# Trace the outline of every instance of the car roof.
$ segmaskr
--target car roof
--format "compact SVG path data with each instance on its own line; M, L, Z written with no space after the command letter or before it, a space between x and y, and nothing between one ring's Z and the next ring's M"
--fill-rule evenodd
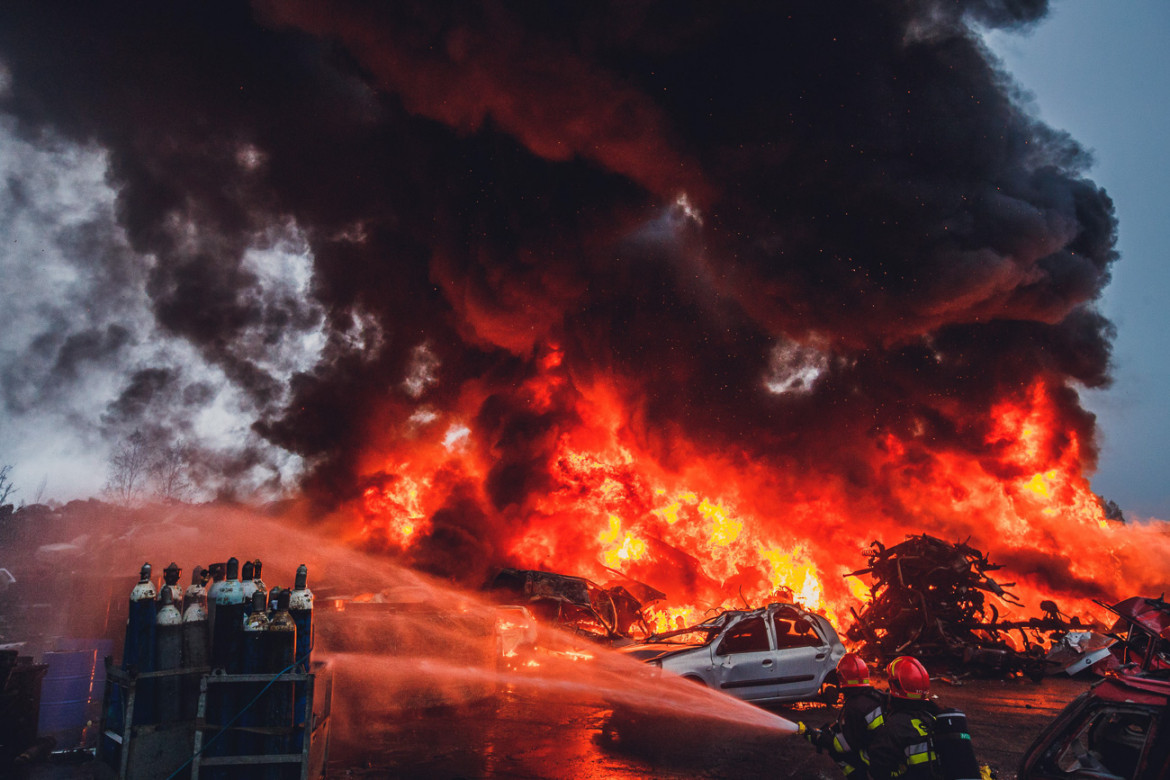
M797 616L811 620L820 617L795 604L773 602L766 606L748 610L727 610L692 627L726 626L744 619L784 611L793 611Z
M1131 597L1111 606L1106 605L1108 609L1129 623L1138 625L1148 632L1157 635L1170 627L1170 605L1161 598Z

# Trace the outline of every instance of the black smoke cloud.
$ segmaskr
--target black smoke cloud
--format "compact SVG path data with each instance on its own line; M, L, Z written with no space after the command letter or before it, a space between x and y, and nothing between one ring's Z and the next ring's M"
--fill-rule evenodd
M978 425L994 402L1042 378L1057 388L1107 384L1112 328L1093 308L1114 262L1115 221L1108 196L1084 176L1089 160L1075 142L1023 112L972 25L1027 26L1044 17L1046 2L909 0L776 3L385 3L357 0L331 3L8 4L0 14L0 55L12 76L1 106L31 139L48 132L108 150L121 223L135 251L156 257L147 284L157 322L222 370L255 404L255 431L315 464L306 487L327 501L352 496L371 418L400 424L418 405L403 384L418 345L428 344L440 367L421 401L441 412L473 377L494 386L482 413L501 463L488 480L497 510L540 488L558 427L572 423L571 392L562 407L534 416L514 394L551 341L564 351L563 375L574 381L616 376L638 435L671 457L667 431L790 466L795 451L808 471L843 471L865 489L881 489L866 465L868 442L883 431L928 437L931 446L981 453ZM312 300L259 298L242 258L290 220L305 235L315 259ZM323 324L329 336L318 365L295 376L288 402L262 359L272 338ZM826 370L798 393L768 391L774 349L793 343L816 350ZM1090 465L1093 421L1070 394L1059 401ZM117 334L93 334L95 359L117 345ZM377 335L355 346L355 321Z

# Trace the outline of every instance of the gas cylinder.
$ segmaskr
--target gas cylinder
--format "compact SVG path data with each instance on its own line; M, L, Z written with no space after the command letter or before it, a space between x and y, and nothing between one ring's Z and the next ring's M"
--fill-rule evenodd
M157 607L156 603L157 591L151 580L151 565L145 562L141 568L139 581L131 591L122 666L124 670L141 673L155 671L154 660ZM141 680L136 686L134 725L154 723L155 719L153 680Z
M206 586L210 577L210 571L196 566L192 584L186 591L184 598L182 659L184 668L195 669L207 667L209 654L208 616L206 606ZM199 676L193 674L184 676L182 710L184 719L192 719L196 717L200 692L199 685Z
M123 669L128 670L132 668L142 671L153 671L152 658L154 628L157 610L155 603L157 592L151 580L151 565L145 562L141 568L139 581L132 590L130 596L130 606L123 655Z
M182 570L175 562L171 562L171 564L163 570L163 584L159 589L159 599L161 600L162 590L169 589L172 595L172 604L181 612L183 601L184 591L183 587L178 583L182 573Z
M252 608L249 614L245 616L242 631L243 674L255 675L264 673L265 633L268 629L269 622L265 607L265 594L254 591L252 597ZM265 683L251 683L242 686L241 706L247 707L240 719L240 726L264 725L263 719L266 712L266 703L264 699L256 701L256 697L263 691ZM242 753L248 755L259 754L264 751L265 743L263 736L243 732L240 747Z
M297 569L294 588L290 594L289 611L296 625L297 633L296 653L297 671L307 673L309 669L310 657L313 641L313 595L307 584L307 565L301 564Z
M933 732L933 745L945 777L955 780L978 780L981 776L980 767L972 746L965 714L957 709L945 709L936 716Z
M156 671L178 670L181 664L183 637L183 626L182 617L177 606L173 602L173 590L168 586L163 587L159 601L156 620ZM157 705L158 723L170 723L180 720L181 703L180 676L159 677L155 688Z
M289 611L296 625L296 673L307 674L310 670L310 659L313 642L313 595L307 584L307 565L301 564L297 570L293 589L290 594ZM305 723L309 706L307 699L308 685L304 682L296 682L294 688L294 717L296 723ZM293 752L299 752L302 747L303 731L294 735L292 746Z
M240 580L243 591L244 607L244 613L245 617L252 612L252 595L255 591L255 586L253 581L254 573L253 575L254 563L251 561L245 561L241 566Z
M264 661L265 648L263 632L267 630L269 625L269 619L264 607L265 594L254 592L253 597L252 611L244 618L243 629L244 635L242 644L243 652L243 674L265 674L268 670Z
M197 564L193 570L191 583L184 592L182 602L182 610L185 616L186 611L192 603L199 602L206 610L206 588L210 578L210 572Z
M265 639L264 663L268 673L275 675L284 671L291 671L294 664L296 643L296 625L289 611L290 595L289 590L281 590L278 595L277 608L264 635ZM265 721L267 726L288 728L293 725L293 705L294 689L291 683L278 682L269 687ZM290 752L291 741L288 735L272 735L265 741L265 752L271 754L281 754ZM266 767L265 777L278 778L282 776L281 766Z
M209 567L211 582L207 587L206 598L206 607L208 615L208 628L209 642L213 641L216 606L216 598L225 578L226 562L222 563L212 563Z
M215 591L216 610L212 628L211 664L213 668L222 668L229 674L239 674L243 665L240 650L240 635L242 628L244 607L243 602L243 588L239 578L239 560L233 557L226 564L225 579Z
M267 598L267 588L261 576L262 570L262 563L260 559L256 559L253 563L253 578L252 582L256 591L264 593Z
M241 646L243 622L243 590L239 578L239 560L232 556L225 565L225 580L212 588L215 592L215 608L214 619L210 622L211 634L211 647L210 664L213 670L220 669L230 675L239 674L242 668ZM216 724L227 724L238 712L241 704L238 686L227 684L214 685L216 696L207 704ZM215 755L233 755L238 751L238 735L230 731L221 735L211 746Z

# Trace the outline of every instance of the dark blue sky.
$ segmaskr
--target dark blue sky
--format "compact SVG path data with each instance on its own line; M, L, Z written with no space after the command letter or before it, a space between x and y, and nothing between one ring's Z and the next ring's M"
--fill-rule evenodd
M1170 518L1170 483L1167 479L1167 448L1170 444L1170 351L1166 343L1170 333L1170 269L1166 255L1166 211L1170 198L1170 62L1165 42L1170 30L1170 4L1162 0L1129 0L1124 3L1068 1L1055 4L1049 16L1028 34L993 33L988 40L1024 89L1032 93L1038 114L1052 126L1065 130L1094 153L1095 162L1089 176L1106 189L1116 203L1121 261L1114 265L1113 281L1105 291L1102 308L1116 325L1114 386L1107 391L1086 393L1086 402L1099 417L1103 445L1098 472L1092 480L1095 491L1119 503L1129 516Z

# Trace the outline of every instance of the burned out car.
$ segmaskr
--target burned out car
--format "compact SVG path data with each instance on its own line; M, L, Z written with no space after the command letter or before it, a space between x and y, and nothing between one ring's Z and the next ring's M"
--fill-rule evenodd
M831 623L824 617L791 604L775 604L749 611L727 611L696 626L654 635L645 642L621 648L619 652L685 678L744 700L761 703L809 700L821 696L836 700L836 665L846 651Z
M586 578L552 572L506 568L499 571L485 586L485 590L497 603L523 605L539 621L605 644L618 645L630 642L632 637L648 637L651 633L641 611L643 602L634 596L626 586L620 585L605 588ZM654 597L661 598L663 594L645 586L640 587Z
M1040 735L1025 754L1017 775L1020 780L1159 780L1170 777L1170 679L1139 675L1109 675L1069 704Z
M1116 658L1116 666L1134 664L1143 672L1170 672L1170 605L1163 598L1131 597L1111 606L1097 601L1118 617L1109 634L1118 640L1112 649Z

